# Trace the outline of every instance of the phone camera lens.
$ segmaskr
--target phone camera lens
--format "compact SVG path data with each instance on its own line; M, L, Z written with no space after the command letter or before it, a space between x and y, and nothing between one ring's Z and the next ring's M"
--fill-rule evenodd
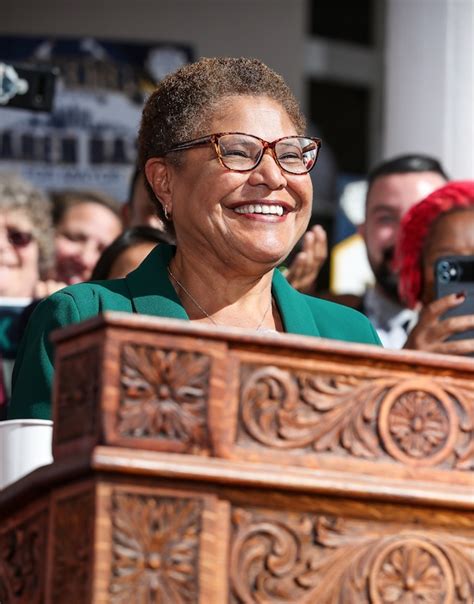
M446 261L441 261L438 266L438 278L441 282L445 283L449 283L452 279L453 275L453 269L455 274L456 272L454 266L450 262Z
M450 277L449 272L441 272L440 275L440 281L444 283L448 283L450 281Z

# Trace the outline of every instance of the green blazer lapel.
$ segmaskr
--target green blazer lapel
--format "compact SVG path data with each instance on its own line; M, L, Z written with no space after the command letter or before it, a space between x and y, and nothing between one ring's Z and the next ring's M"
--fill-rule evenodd
M278 269L275 269L273 274L272 287L273 295L277 304L282 319L285 332L309 336L320 336L313 314L303 295L292 287Z
M168 277L167 267L175 252L175 247L159 243L140 265L125 278L130 294L134 311L141 314L189 320L188 316L179 299Z

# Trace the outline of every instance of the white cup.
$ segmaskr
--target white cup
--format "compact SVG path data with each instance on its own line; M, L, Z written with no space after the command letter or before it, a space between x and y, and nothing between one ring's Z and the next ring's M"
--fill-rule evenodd
M39 467L52 463L52 420L25 419L11 420L0 422L0 490L6 487Z

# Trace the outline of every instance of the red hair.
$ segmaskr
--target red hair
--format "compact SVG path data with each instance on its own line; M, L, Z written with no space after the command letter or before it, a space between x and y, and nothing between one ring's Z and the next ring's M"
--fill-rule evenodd
M417 302L421 300L422 290L422 254L425 242L429 235L434 221L441 215L453 210L474 207L474 181L453 181L436 190L424 199L412 207L404 216L401 223L395 255L395 264L399 272L399 290L400 298L411 308L415 307Z

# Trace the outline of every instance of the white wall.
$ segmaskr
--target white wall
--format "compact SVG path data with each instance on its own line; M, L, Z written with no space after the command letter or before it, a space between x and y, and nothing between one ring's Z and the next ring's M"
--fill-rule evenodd
M35 34L61 36L79 36L83 35L131 41L174 41L192 44L197 56L246 56L259 58L282 74L300 101L304 103L304 84L305 0L83 0L71 1L37 0L1 0L0 34Z
M474 178L474 0L388 0L386 28L386 83L385 88L383 153L385 157L407 152L422 152L439 157L453 178Z

